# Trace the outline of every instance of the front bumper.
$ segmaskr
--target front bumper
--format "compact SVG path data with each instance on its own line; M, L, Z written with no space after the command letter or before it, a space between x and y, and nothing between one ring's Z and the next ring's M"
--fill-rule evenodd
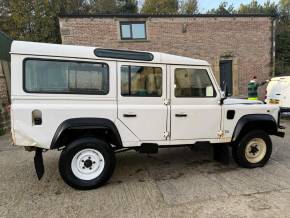
M276 132L278 133L274 134L279 137L284 138L285 136L285 132L279 131Z

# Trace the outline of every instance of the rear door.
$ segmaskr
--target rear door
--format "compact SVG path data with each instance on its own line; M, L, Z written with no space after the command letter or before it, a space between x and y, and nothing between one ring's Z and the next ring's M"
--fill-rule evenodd
M165 140L165 134L167 131L167 126L168 106L164 103L167 98L166 93L166 66L158 64L134 63L122 62L118 62L118 119L125 124L130 131L141 141L153 141Z

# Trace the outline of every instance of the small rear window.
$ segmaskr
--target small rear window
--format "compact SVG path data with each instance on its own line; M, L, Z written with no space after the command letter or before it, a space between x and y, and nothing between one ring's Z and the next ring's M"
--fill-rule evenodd
M123 50L105 49L98 49L98 48L94 50L95 55L98 57L106 58L121 59L137 60L146 61L152 61L154 57L151 53L145 52L129 51Z
M26 92L37 93L49 93L72 94L87 94L104 95L108 94L109 90L109 68L107 64L103 63L82 62L58 60L27 59L24 62L24 89Z

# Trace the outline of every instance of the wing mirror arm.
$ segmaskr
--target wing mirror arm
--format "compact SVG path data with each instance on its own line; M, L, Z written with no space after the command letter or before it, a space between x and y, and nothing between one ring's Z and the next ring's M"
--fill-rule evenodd
M223 105L224 104L224 100L227 98L224 91L222 91L221 94L220 105Z
M224 89L221 93L220 105L223 105L224 104L224 100L227 99L228 95L228 91L226 82L224 82Z

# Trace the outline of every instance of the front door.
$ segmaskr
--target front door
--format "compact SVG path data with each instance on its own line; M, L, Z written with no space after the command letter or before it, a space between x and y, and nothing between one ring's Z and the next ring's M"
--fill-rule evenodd
M118 119L125 124L130 131L141 141L157 141L166 139L167 126L168 106L164 103L167 98L166 87L166 66L164 65L139 63L118 62Z
M232 60L222 60L224 61L220 61L220 85L223 91L224 89L225 84L227 85L227 89L230 96L233 95L233 87L232 70Z
M171 140L198 140L218 138L218 133L220 129L221 121L221 107L219 104L220 97L217 89L217 85L213 77L209 73L211 68L207 67L179 66L171 66L170 74L171 96Z

